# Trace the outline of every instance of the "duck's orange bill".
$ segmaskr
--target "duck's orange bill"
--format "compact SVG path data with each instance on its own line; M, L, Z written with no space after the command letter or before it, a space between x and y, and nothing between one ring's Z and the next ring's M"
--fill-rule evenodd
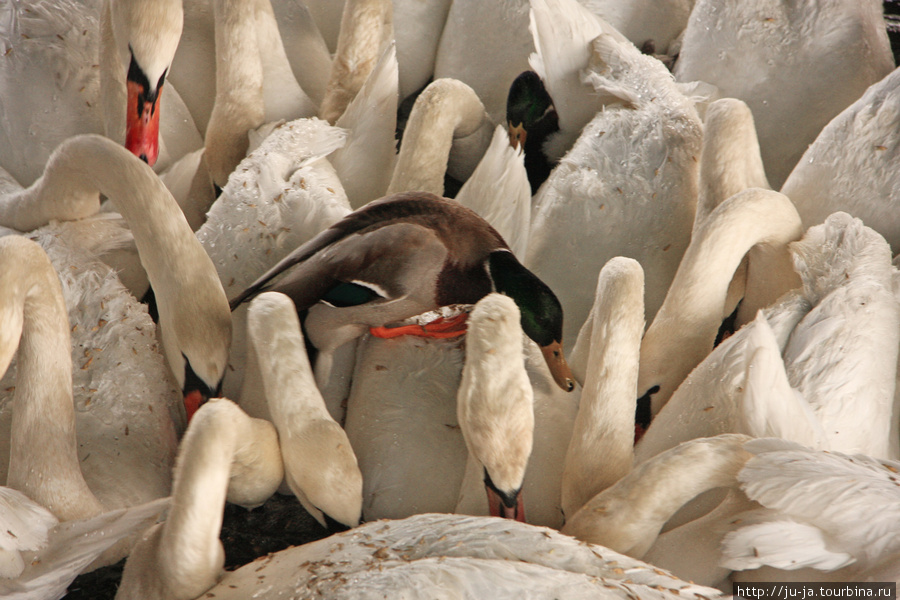
M393 327L370 327L371 336L387 339L399 337L405 335L415 335L423 337L439 338L452 338L466 334L468 313L462 313L449 319L441 317L424 325L416 324Z
M143 86L132 81L127 81L126 133L126 148L151 166L155 164L159 154L159 105L161 93L157 94L152 102L144 100L144 93Z

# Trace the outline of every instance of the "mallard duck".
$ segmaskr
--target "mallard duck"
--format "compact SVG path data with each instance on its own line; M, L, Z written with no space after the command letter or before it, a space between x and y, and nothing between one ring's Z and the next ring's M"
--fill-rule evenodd
M539 345L557 384L568 391L575 386L561 349L563 312L554 292L518 261L499 234L482 218L454 201L426 193L404 193L383 198L357 210L294 251L230 302L233 308L265 289L281 291L292 298L299 312L309 308L308 331L311 343L325 353L362 334L370 327L378 327L449 304L472 304L493 290L513 297L522 312L523 331ZM271 280L290 268L290 272L277 283Z
M509 89L506 117L510 143L515 148L520 146L524 149L525 163L532 194L536 194L541 184L546 180L557 161L551 160L543 150L543 145L549 136L559 131L558 116L552 100L539 76L533 71L525 71L514 80Z

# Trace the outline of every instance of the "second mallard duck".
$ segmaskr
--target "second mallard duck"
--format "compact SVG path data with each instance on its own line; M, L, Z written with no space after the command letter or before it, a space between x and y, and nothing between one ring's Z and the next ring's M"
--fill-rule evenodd
M480 216L455 201L422 192L394 194L364 206L296 249L231 301L232 309L264 290L281 291L292 298L299 312L308 309L317 324L308 331L311 343L328 352L374 327L381 327L445 305L473 304L493 290L511 297L521 309L523 331L539 345L556 383L570 392L575 384L561 348L563 310L553 291L518 261L500 235ZM288 271L277 283L271 280Z

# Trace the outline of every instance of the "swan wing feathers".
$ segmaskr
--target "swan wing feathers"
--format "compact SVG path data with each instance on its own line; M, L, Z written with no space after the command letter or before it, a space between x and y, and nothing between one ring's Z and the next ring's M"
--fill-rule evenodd
M512 252L518 257L524 257L530 225L531 193L524 164L523 149L514 149L509 143L505 127L497 125L490 145L473 173L456 195L456 200L476 212L493 226L508 244Z
M822 225L810 228L804 238L793 245L796 268L803 281L803 293L814 307L797 325L783 354L791 386L801 391L818 415L829 438L829 448L888 457L890 419L894 394L900 312L893 290L890 248L881 236L845 213L835 213Z
M0 595L6 600L57 600L66 594L68 585L103 552L124 538L140 532L153 524L170 503L170 498L166 497L128 508L110 511L89 519L69 521L59 524L50 532L48 544L40 551L25 555L26 567L22 574L15 580L0 579Z
M227 293L230 297L244 288L293 249L307 241L350 212L346 196L335 173L328 162L319 160L345 143L346 131L317 119L300 119L283 125L266 138L262 144L239 164L219 198L210 209L207 221L196 234L213 261Z
M821 423L802 395L790 387L779 346L771 327L763 314L759 313L755 321L749 327L747 352L749 357L747 364L746 378L741 406L743 423L738 430L755 437L776 437L788 439L818 448L827 448L827 442Z
M838 541L840 548L860 559L871 560L900 550L897 524L900 520L900 463L861 455L849 455L837 452L816 451L785 440L762 439L749 442L745 448L755 455L745 466L738 476L744 491L749 497L778 514L820 528L829 538Z
M852 564L855 560L851 555L828 549L832 542L823 531L814 526L785 517L771 514L761 510L761 514L768 514L769 519L758 523L743 525L746 521L746 514L741 520L742 526L739 530L729 533L723 538L721 566L735 570L748 570L768 566L787 570L791 570L809 567L825 571L830 571Z
M112 269L96 260L92 249L98 243L89 235L83 235L85 224L68 222L46 226L28 235L43 247L59 275L72 329L73 386L81 466L90 487L108 509L139 504L168 494L171 469L177 446L175 425L181 400L160 350L154 324L144 306L125 289ZM4 377L0 393L0 407L5 407L11 398L15 377L14 369L10 368ZM105 227L115 223L113 218L96 220L93 224ZM110 462L117 465L115 469L108 469Z
M576 581L572 589L585 593L585 576L596 584L594 595L606 587L618 597L646 590L643 586L652 586L660 598L720 597L720 592L680 580L667 572L602 547L580 542L551 529L493 518L446 514L422 514L400 520L370 522L345 533L266 557L227 575L214 591L217 598L244 598L256 584L258 576L265 575L268 582L278 582L291 591L322 586L329 598L340 589L339 584L345 584L348 590L357 590L356 581L373 581L379 570L389 571L407 564L421 589L404 590L411 594L425 590L428 597L436 597L435 584L426 585L425 570L433 574L447 564L459 565L438 583L465 586L463 579L484 577L482 567L504 569L502 580L508 584L512 575L506 568L525 565L523 573L528 576L551 577L558 583ZM382 597L385 588L379 588L359 597ZM481 597L489 595L475 591L461 597ZM398 584L406 575L397 570ZM307 566L301 570L296 567L301 563ZM510 588L522 593L520 586Z
M33 501L24 494L16 490L5 487L0 487L0 550L36 550L47 544L48 532L59 520L47 509Z
M351 205L355 209L385 194L392 176L396 159L396 141L395 137L398 97L399 73L395 46L393 42L384 52L361 89L335 124L350 131L346 145L338 149L330 156L330 160L342 182Z

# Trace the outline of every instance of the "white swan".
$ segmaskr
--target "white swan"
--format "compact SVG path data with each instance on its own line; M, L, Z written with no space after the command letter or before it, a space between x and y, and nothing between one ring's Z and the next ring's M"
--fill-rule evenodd
M149 501L168 493L171 453L175 443L173 425L160 426L145 407L153 408L153 398L140 398L141 409L135 409L135 398L128 398L119 409L119 419L109 419L109 407L101 400L88 419L75 413L85 411L73 399L73 367L68 316L59 279L47 255L37 243L20 236L6 236L0 240L0 258L3 262L3 321L10 326L4 329L0 362L5 372L18 350L13 401L5 405L5 412L11 411L8 460L4 462L4 480L9 487L23 492L62 521L91 518L113 509ZM121 540L104 552L94 567L116 562L126 554L133 540ZM133 426L139 457L134 444L118 443L110 429L98 421L103 418L113 421L117 434L124 437ZM168 412L157 404L164 420L169 421ZM88 448L88 456L81 456L78 449Z
M583 388L577 415L567 450L562 478L561 501L564 515L571 516L593 496L612 485L630 471L632 466L639 351L644 328L643 311L643 273L637 261L620 257L611 259L600 272L592 311L581 332L576 347L586 358L582 373Z
M755 321L722 343L693 371L659 413L635 450L636 460L642 461L684 440L727 432L740 432L756 435L776 435L826 449L891 458L898 454L893 415L898 308L891 286L890 252L882 237L845 214L835 213L824 224L810 229L802 240L792 246L804 289L792 292L764 312L767 321Z
M727 434L715 437L695 439L675 447L635 467L628 475L587 502L564 526L561 531L584 541L602 545L640 559L651 548L665 522L687 502L706 490L722 487L736 487L738 472L751 455L742 446L749 438L743 435Z
M262 504L277 488L283 476L277 434L269 422L249 417L230 400L216 398L202 406L194 416L182 442L176 467L172 506L165 521L148 530L133 548L125 567L116 598L196 598L222 578L224 553L219 537L226 498L251 506Z
M133 507L105 512L95 517L62 522L46 532L46 544L38 550L24 552L21 558L24 563L24 570L14 579L0 578L0 594L8 600L25 600L63 597L72 581L81 573L91 569L91 563L105 551L124 537L139 533L154 523L161 513L168 507L170 499L166 497Z
M800 218L787 196L768 190L750 189L737 194L718 205L693 234L663 303L642 340L638 395L651 394L652 413L657 414L684 379L711 351L725 311L728 288L734 274L745 254L755 245L769 245L771 253L780 252L788 256L788 243L801 237ZM794 281L788 280L786 287L773 296L788 291Z
M474 170L489 144L494 127L480 100L471 88L463 83L452 79L438 79L429 84L417 98L409 117L387 194L405 191L425 191L443 196L445 172L462 181L466 180Z
M806 228L823 222L828 215L838 210L848 212L885 237L895 254L900 250L900 224L894 215L894 208L900 200L900 184L897 173L897 125L900 118L900 73L895 70L871 87L858 99L824 127L785 182L782 191L793 200Z
M695 594L719 599L720 591L682 581L667 572L602 547L585 544L546 528L492 518L439 514L424 514L397 521L376 521L326 539L269 555L228 574L208 592L221 599L239 599L255 594L261 600L272 599L292 594L307 597L319 594L331 598L398 596L412 599L442 597L544 598L549 597L622 599L652 597L662 600L691 597Z
M154 162L161 152L160 168L165 168L171 159L203 143L175 90L161 83L174 55L182 27L181 3L170 0L159 2L140 0L107 0L92 2L42 2L34 0L11 5L2 22L6 53L0 74L3 103L0 116L0 164L24 185L29 185L40 175L52 151L69 136L84 133L104 133ZM157 130L178 136L164 140L161 149L157 144Z
M315 383L307 355L295 307L287 296L274 292L260 294L249 304L247 324L251 351L250 360L258 376L246 379L240 403L246 410L250 402L248 392L261 387L265 404L255 409L274 423L278 432L280 449L284 462L285 482L307 510L325 527L325 515L349 528L359 524L362 501L362 476L346 433L329 414Z
M477 213L492 225L507 243L512 253L519 257L526 255L530 227L531 209L531 194L522 149L516 149L509 146L506 128L498 124L490 144L473 172L456 194L455 199Z
M455 512L466 514L487 514L526 521L526 514L521 489L533 443L534 421L534 393L524 365L520 311L511 298L498 294L488 294L475 305L468 320L465 345L466 357L457 394L457 419L468 450L468 461ZM482 487L487 493L487 504L479 492Z
M233 297L295 248L349 213L350 208L336 173L324 157L344 143L346 133L318 119L300 119L281 126L266 138L260 146L241 162L207 216L207 220L195 235L213 263L226 293ZM233 343L223 389L224 396L240 398L246 347L245 309L239 308L234 312Z
M586 126L574 147L568 152L535 197L530 238L524 263L558 293L566 315L564 338L572 342L590 310L594 290L592 282L604 264L615 255L637 259L645 271L647 316L650 320L659 308L689 241L697 192L697 161L701 147L701 123L692 102L679 92L662 63L641 53L628 42L619 42L613 35L601 35L593 42L592 65L585 75L608 105ZM562 128L563 109L557 105Z
M897 521L900 495L898 491L900 463L872 458L866 455L816 451L795 443L779 439L761 439L748 442L744 447L753 455L738 475L742 491L764 507L741 515L722 545L722 565L737 571L732 577L736 580L754 580L758 578L788 577L799 570L805 581L860 581L859 577L886 559L895 561L898 549Z
M336 50L324 96L319 108L319 117L333 124L342 114L361 88L384 51L393 42L393 8L390 0L345 0Z
M781 1L775 3L707 0L697 0L687 25L675 69L678 81L702 80L718 87L722 95L741 99L749 105L755 117L762 155L770 183L777 189L781 186L805 150L831 118L857 99L867 87L888 74L894 67L879 3L854 1L797 3Z
M224 292L210 259L196 239L175 201L149 167L108 139L95 135L76 136L62 144L54 154L43 176L29 188L1 199L0 221L21 230L30 230L52 219L73 219L90 215L98 209L100 192L109 197L128 222L144 268L156 295L160 318L161 344L170 367L187 401L196 403L215 394L224 376L231 336L231 318Z

